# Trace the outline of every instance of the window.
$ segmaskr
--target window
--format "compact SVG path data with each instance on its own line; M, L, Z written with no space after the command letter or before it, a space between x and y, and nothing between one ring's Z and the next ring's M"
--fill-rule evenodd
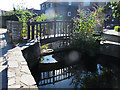
M50 7L52 7L52 3L50 3Z
M71 12L68 12L68 16L71 16Z
M42 10L45 9L45 5L43 3L42 8Z
M72 2L68 2L68 5L72 5Z
M46 7L49 8L49 3L47 3Z

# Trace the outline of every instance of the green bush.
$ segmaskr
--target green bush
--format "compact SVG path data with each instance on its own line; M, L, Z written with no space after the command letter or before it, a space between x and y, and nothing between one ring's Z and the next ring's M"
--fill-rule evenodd
M115 31L120 32L120 26L115 26L114 29Z

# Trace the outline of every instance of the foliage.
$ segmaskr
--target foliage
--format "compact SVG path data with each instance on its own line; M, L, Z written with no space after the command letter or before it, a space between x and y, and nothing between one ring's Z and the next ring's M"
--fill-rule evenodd
M115 31L120 32L120 26L115 26L114 29Z
M72 80L71 84L73 84L75 88L114 88L114 85L117 85L117 83L120 78L120 76L119 69L115 69L119 67L113 66L115 67L109 67L111 66L107 67L103 66L99 64L97 67L96 71L95 72L91 72L86 70L85 67L82 66L82 67L75 67L69 70L73 73L74 77ZM82 68L82 70L80 69Z
M120 17L120 1L116 2L111 2L111 4L113 12L113 16L116 17Z
M105 18L105 14L102 12L103 8L104 7L99 6L99 8L97 5L97 8L93 7L94 9L94 11L91 11L89 10L90 13L85 13L85 10L80 10L79 8L78 13L78 15L79 17L73 19L74 23L74 34L73 38L74 38L72 45L75 46L73 45L80 47L80 48L82 52L86 52L90 54L94 55L98 49L98 43L95 41L98 40L99 37L93 37L93 34L100 33L102 32L103 26L103 22ZM94 53L91 52L95 51L94 52Z
M111 3L109 1L104 7L104 8L103 12L107 14L111 9L112 11L111 7Z
M49 43L50 44L46 44L40 47L41 50L47 50L49 45L51 44Z
M28 21L32 22L37 21L37 22L46 20L48 18L44 15L46 14L42 14L41 16L38 16L38 14L34 13L28 11L28 9L18 9L18 10L14 8L14 10L12 12L5 15L6 16L14 15L18 17L16 18L18 18L21 23L22 21L22 36L25 37L27 36L27 23Z
M27 36L27 31L26 33L27 29L27 23L28 21L32 22L37 21L44 21L46 19L45 15L38 16L37 14L32 13L27 10L21 10L17 11L21 14L18 15L17 13L17 17L20 19L18 20L22 22L22 28L23 26L22 31L22 32L24 36Z

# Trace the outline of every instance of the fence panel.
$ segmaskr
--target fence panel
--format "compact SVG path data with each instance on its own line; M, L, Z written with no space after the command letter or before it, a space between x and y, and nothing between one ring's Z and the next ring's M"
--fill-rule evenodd
M28 39L39 39L37 40L46 39L60 37L66 37L66 38L71 35L72 31L72 24L73 26L72 21L43 21L41 22L31 22L33 23L28 22L27 25L28 31L27 29L28 35Z

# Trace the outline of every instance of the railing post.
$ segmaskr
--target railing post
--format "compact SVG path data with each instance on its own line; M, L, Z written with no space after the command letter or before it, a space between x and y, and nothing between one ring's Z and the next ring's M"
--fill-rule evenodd
M65 23L63 20L63 35L64 37L64 33L65 27L64 29Z
M54 38L56 35L56 19L54 22Z
M48 30L47 28L48 35L48 39L50 35L50 29L51 31L50 27L50 23L48 23L48 28L47 26Z
M45 33L46 35L45 30L45 24L47 23L44 23L43 34L44 40L45 38Z
M40 41L41 39L41 33L42 29L41 26L41 22L40 25Z
M67 39L67 22L65 22L65 39Z
M34 22L32 25L32 39L34 39Z
M38 41L38 23L36 23L36 37Z
M27 22L28 30L28 39L30 39L30 22Z
M73 19L71 22L71 33L70 37L73 38Z

